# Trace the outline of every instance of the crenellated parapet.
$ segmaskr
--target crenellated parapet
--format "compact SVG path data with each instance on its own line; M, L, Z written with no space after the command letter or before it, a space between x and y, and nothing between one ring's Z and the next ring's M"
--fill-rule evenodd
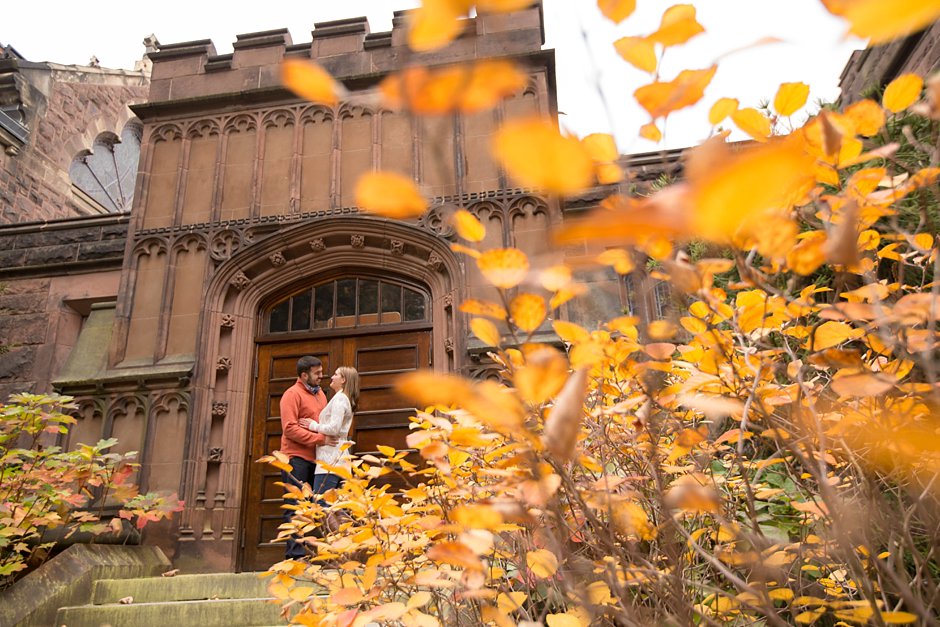
M384 75L412 63L433 65L487 58L525 55L539 52L544 41L544 32L541 2L536 2L529 8L508 14L486 15L465 19L463 34L444 49L428 53L414 53L407 46L408 11L395 11L392 31L372 33L367 18L361 17L315 23L310 42L294 44L287 28L236 35L232 53L219 55L212 41L207 39L159 46L158 51L148 54L153 63L150 103L219 96L225 94L280 89L279 64L285 57L314 59L337 78L351 86L368 85Z

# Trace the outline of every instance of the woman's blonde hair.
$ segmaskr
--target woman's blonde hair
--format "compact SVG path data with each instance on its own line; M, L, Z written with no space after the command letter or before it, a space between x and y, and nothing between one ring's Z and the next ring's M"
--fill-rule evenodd
M352 407L357 407L360 391L359 373L355 368L346 366L337 367L337 371L345 380L343 390L349 399Z

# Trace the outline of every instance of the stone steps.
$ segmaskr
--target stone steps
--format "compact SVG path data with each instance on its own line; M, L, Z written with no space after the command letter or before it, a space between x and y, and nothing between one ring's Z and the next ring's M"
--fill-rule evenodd
M90 604L60 608L56 617L55 627L185 627L190 625L204 627L246 627L284 625L288 622L280 617L281 604L267 593L268 578L261 577L256 573L210 574L99 580L94 582Z

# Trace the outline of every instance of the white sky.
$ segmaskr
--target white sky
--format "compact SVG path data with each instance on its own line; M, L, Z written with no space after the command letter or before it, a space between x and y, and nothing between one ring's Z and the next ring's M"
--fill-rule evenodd
M282 0L266 0L253 4L204 0L163 0L157 3L130 3L106 0L93 3L69 2L44 3L10 2L4 8L4 23L0 25L0 41L17 49L28 60L84 65L95 54L103 67L130 68L143 53L142 38L153 32L163 44L211 38L220 54L229 53L236 34L287 27L295 43L309 41L313 23L368 14L372 32L390 30L392 11L417 6L416 0L312 0L304 3ZM810 102L834 100L838 95L838 79L852 51L864 45L859 39L844 39L845 24L828 14L818 0L688 0L698 8L698 20L707 31L681 46L668 50L661 66L662 78L671 79L682 69L704 69L724 54L771 35L785 42L755 47L722 58L717 73L700 104L669 116L664 147L679 147L696 143L708 135L707 110L716 99L725 96L738 98L743 106L757 106L761 100L772 100L780 82L804 81L810 85ZM555 48L559 107L563 126L582 136L591 132L614 132L621 153L642 152L663 147L637 137L639 127L648 120L631 95L636 88L649 82L647 75L619 59L611 43L624 35L645 35L657 29L662 11L682 0L638 0L637 12L617 27L600 15L593 0L544 0L547 48Z

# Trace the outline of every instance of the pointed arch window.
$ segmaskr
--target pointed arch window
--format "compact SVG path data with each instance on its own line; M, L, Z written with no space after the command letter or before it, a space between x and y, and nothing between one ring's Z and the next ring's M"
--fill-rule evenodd
M414 287L391 281L365 277L353 277L329 281L290 296L272 306L266 316L267 333L292 333L329 329L425 322L430 318L429 295Z
M113 213L130 211L132 202L140 153L141 129L139 125L132 122L125 126L120 137L112 133L102 133L95 140L91 149L82 151L72 162L69 172L72 183L86 195L99 204L105 211Z

